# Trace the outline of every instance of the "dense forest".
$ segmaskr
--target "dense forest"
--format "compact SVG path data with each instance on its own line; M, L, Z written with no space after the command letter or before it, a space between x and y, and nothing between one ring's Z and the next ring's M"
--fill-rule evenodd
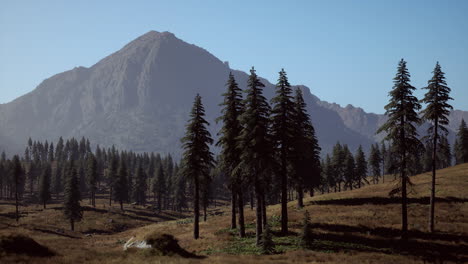
M252 67L246 90L241 90L231 73L228 78L221 113L218 122L222 122L219 140L215 143L207 129L209 124L204 117L204 109L201 96L197 94L186 128L186 134L182 141L184 153L180 161L174 161L172 156L155 153L138 153L93 145L84 137L79 140L74 138L52 142L29 139L23 155L16 155L9 159L3 151L0 160L0 199L16 199L16 221L22 204L38 203L47 209L47 204L53 201L63 202L64 215L73 231L75 223L84 217L81 206L83 199L88 199L91 206L97 207L95 198L97 194L107 195L109 201L101 206L111 206L116 202L123 211L124 204L147 205L156 213L165 210L179 211L192 209L194 213L194 239L199 238L198 222L201 210L206 221L208 207L214 205L221 200L231 202L231 228L237 228L240 236L245 236L244 207L248 204L256 213L256 242L267 250L269 231L266 213L266 205L281 204L281 233L288 234L288 201L297 200L297 206L302 208L304 194L338 192L387 181L396 181L396 187L389 194L402 196L402 237L406 238L406 195L410 176L424 172L432 171L430 231L434 230L433 209L435 193L435 170L457 164L468 162L468 129L463 119L460 124L454 146L450 146L447 137L447 116L451 107L448 103L450 98L444 75L438 62L428 83L426 96L420 101L412 95L414 87L410 85L410 77L405 61L401 60L390 96L390 102L385 108L390 119L378 130L386 134L385 141L372 145L367 151L360 147L353 154L345 143L337 142L331 153L322 153L301 92L290 85L285 70L280 70L275 97L269 103L263 95L262 90L263 84ZM425 120L431 125L425 136L417 135L416 128ZM211 151L213 144L220 148L220 154L215 157ZM426 108L421 112L421 103L426 104Z

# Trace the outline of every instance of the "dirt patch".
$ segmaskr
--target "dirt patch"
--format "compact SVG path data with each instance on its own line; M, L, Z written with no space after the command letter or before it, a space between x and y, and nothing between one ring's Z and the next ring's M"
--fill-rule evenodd
M52 256L56 254L48 248L41 245L31 238L23 235L8 235L6 236L0 236L0 255L9 254L16 254L32 256L45 257Z

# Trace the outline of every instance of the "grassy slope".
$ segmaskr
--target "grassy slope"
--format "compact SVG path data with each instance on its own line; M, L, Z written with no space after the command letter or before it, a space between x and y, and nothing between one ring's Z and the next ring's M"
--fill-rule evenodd
M15 226L10 214L12 206L0 205L0 234L21 232L31 236L39 242L59 252L59 256L47 259L12 256L4 258L8 262L21 260L52 263L85 262L114 263L138 263L142 262L167 263L265 263L273 261L280 263L292 262L371 263L417 263L427 260L441 259L455 261L468 260L468 163L438 171L437 197L441 198L436 207L436 224L437 234L426 234L428 218L428 200L430 177L427 173L412 177L413 191L410 195L409 216L409 226L412 237L410 244L403 246L398 240L400 224L400 205L398 199L389 198L388 193L396 183L388 180L385 184L369 185L357 190L327 194L305 199L306 208L297 210L293 201L289 205L291 235L287 236L275 236L277 254L268 256L257 256L258 251L254 244L254 212L246 208L246 218L248 237L244 239L237 238L229 228L230 218L226 207L216 209L225 212L225 215L209 217L207 222L201 222L201 239L194 241L192 237L192 226L190 222L177 220L160 222L181 216L168 213L157 216L144 209L134 209L124 214L105 210L87 211L85 222L78 225L78 232L56 233L57 226L64 229L68 226L62 219L59 210L49 209L43 211L37 208L28 210L19 227ZM182 247L208 257L203 259L186 259L151 256L142 252L122 252L122 242L133 236L140 238L152 231L171 233L179 240ZM316 237L315 250L309 251L299 250L296 245L297 234L300 230L304 209L310 212ZM274 232L279 230L280 205L269 206L267 213ZM96 229L105 234L83 235ZM109 218L113 218L113 223L109 223ZM121 233L118 229L128 229Z

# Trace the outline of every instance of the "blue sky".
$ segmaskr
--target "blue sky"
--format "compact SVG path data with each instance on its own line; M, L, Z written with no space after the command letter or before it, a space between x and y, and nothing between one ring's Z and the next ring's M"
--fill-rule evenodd
M194 1L35 1L5 0L0 2L0 103L5 103L32 90L44 79L77 66L89 67L135 38L151 30L173 32L177 37L206 49L223 61L229 61L232 68L247 71L254 64L258 74L275 83L278 71L284 67L292 84L306 84L316 96L326 101L359 106L368 112L383 113L399 58L406 58L412 78L412 84L418 88L425 86L437 61L441 64L454 98L453 104L456 109L468 110L468 1L463 0L431 1L390 1L384 0L356 1L227 1ZM421 98L425 91L419 91L415 94Z

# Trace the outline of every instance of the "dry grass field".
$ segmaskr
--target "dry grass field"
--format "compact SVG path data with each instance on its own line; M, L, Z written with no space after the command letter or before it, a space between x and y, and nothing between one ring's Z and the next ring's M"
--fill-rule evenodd
M427 233L430 174L422 174L410 178L413 183L409 207L409 226L411 239L405 244L399 241L400 215L400 203L398 198L390 198L388 194L395 184L388 175L385 183L367 186L356 190L320 195L305 199L305 208L297 209L295 201L289 204L289 217L290 235L278 236L280 205L269 206L267 212L273 232L276 254L262 256L254 244L254 212L246 207L247 238L237 238L235 231L229 229L230 218L228 207L211 208L211 214L206 222L202 222L200 228L201 239L192 240L192 226L189 212L182 214L171 212L155 213L146 208L127 205L123 213L116 207L109 208L101 198L96 209L88 206L85 199L84 220L76 225L76 232L68 231L69 227L62 215L60 204L52 204L44 211L40 205L21 207L21 220L17 225L14 218L14 208L10 201L0 201L0 235L23 234L54 251L56 255L52 257L39 257L6 254L0 255L0 263L208 263L406 263L468 263L468 164L463 164L438 171L436 215L436 234ZM131 236L140 239L153 232L169 233L176 237L183 248L201 257L195 258L156 256L147 250L122 250L123 245ZM301 250L296 243L305 209L310 213L316 239L313 250Z

